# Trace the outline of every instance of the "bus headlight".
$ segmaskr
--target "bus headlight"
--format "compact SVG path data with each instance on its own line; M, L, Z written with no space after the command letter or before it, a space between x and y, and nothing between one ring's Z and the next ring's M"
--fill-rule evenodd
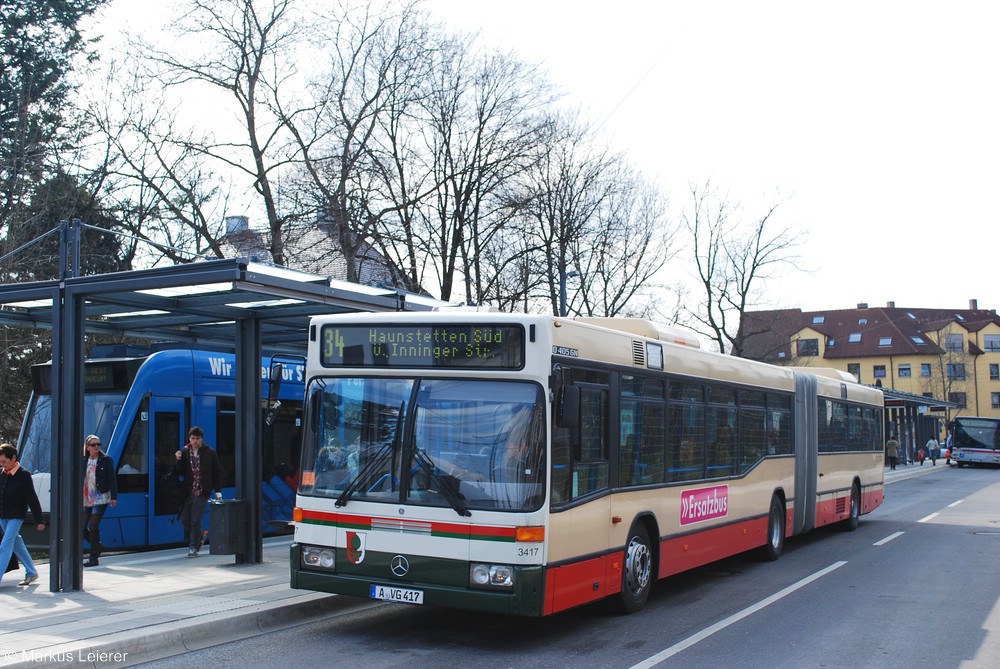
M331 570L335 569L335 549L327 547L311 546L303 545L301 551L301 561L304 568Z
M513 566L508 565L499 565L475 563L470 566L470 587L485 589L510 589L514 587L515 573Z

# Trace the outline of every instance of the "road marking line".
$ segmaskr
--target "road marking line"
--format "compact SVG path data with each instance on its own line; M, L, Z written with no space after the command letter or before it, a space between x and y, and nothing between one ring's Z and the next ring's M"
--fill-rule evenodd
M960 499L948 505L948 508L952 508L960 504L965 500L961 499Z
M917 521L918 523L922 523L927 522L935 517L939 515L938 511L933 513Z
M776 602L818 579L845 565L847 561L839 561L791 585L763 600L695 634L631 667L630 669L648 669L722 630Z
M892 540L896 539L904 534L904 532L897 532L893 534L873 544L873 545L877 546L881 546L886 544Z

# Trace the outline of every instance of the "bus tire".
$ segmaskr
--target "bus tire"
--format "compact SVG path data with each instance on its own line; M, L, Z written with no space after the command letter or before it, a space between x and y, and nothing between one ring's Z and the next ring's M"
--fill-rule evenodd
M852 486L850 500L849 517L842 522L841 527L846 531L852 531L856 530L860 522L861 496L859 486L856 481Z
M768 516L768 522L767 539L765 543L759 550L760 557L766 561L776 561L782 553L785 534L785 509L778 495L772 495Z
M648 530L643 523L637 522L629 532L624 555L621 590L618 600L618 608L625 613L634 613L640 611L646 604L652 587L653 565L653 557Z

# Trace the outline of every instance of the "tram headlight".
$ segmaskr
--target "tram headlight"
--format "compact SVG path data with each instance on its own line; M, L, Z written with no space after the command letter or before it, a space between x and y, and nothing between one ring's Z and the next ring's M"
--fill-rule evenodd
M482 589L512 589L515 581L515 571L513 566L481 563L473 563L470 567L470 587Z
M335 549L328 547L313 546L303 545L301 551L301 560L303 568L315 569L332 570L336 567L335 553Z

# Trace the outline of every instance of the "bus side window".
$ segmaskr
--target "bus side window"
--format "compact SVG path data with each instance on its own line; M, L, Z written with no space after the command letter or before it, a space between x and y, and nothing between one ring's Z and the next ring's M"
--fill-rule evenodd
M573 466L571 488L571 496L575 498L608 488L609 482L607 401L608 391L606 387L582 386L581 390L580 413L580 429L573 432L579 435L579 443L575 445L575 456Z

